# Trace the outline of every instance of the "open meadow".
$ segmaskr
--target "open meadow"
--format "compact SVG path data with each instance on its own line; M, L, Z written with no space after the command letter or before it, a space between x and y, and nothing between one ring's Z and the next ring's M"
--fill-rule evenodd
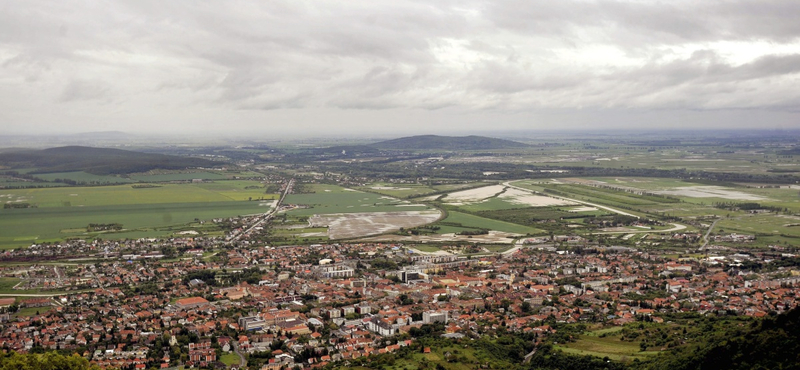
M658 353L657 351L646 351L644 352L640 350L639 342L630 342L622 341L617 337L612 336L604 337L588 335L582 335L574 342L563 344L558 344L555 348L571 354L584 355L589 355L603 358L605 357L617 361L623 361L637 359L643 360Z

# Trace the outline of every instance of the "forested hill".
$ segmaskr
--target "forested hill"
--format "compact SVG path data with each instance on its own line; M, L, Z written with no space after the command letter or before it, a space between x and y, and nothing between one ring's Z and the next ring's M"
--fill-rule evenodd
M406 150L478 150L525 148L529 145L513 141L501 139L479 136L468 136L460 137L429 135L405 137L376 143L369 145L374 147L383 149Z
M795 308L787 313L758 320L739 322L711 317L698 321L701 330L704 334L701 339L680 347L665 351L649 360L641 361L637 360L624 363L602 361L599 357L571 355L553 349L549 345L539 349L533 357L528 369L551 370L561 369L590 370L610 369L619 370L700 370L715 369L738 370L765 369L791 369L800 370L800 309Z
M174 156L170 155L147 153L107 148L98 148L78 146L67 146L38 150L17 150L0 153L0 165L12 168L36 168L29 174L80 171L99 175L116 174L125 174L139 172L144 172L155 169L168 169L173 170L190 168L219 166L219 163L205 159Z
M800 309L795 308L787 313L773 317L768 317L757 323L755 327L738 329L733 328L728 332L711 335L709 339L691 351L676 351L667 356L662 356L642 369L664 369L687 370L720 369L738 370L761 369L800 369Z
M38 370L42 369L61 370L100 370L100 367L90 364L88 360L76 354L65 356L54 351L43 354L20 354L12 351L0 354L0 370Z

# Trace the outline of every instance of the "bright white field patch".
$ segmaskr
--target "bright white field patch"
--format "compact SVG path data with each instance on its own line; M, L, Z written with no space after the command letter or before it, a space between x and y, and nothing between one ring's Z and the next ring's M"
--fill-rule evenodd
M441 215L440 211L436 210L420 211L380 212L315 215L311 217L309 221L312 227L328 227L328 238L333 239L342 239L353 238L384 233L398 230L402 227L409 228L424 225L436 221Z
M527 191L513 188L508 188L504 193L499 196L499 198L514 204L521 204L533 207L539 207L563 205L571 205L575 203L568 201L545 196L537 195Z
M595 207L584 206L582 207L576 207L568 209L566 210L569 212L576 212L574 213L581 212L586 212L595 211L599 210Z
M384 186L372 186L369 188L377 190L410 190L411 188L404 187Z
M682 196L697 198L720 198L734 200L764 200L768 198L752 194L742 192L719 186L691 186L689 187L682 187L671 190L654 191L654 193L665 195Z
M492 185L483 187L459 191L448 194L443 200L447 203L477 203L494 196L503 191L505 187L501 185Z
M473 204L483 202L495 196L500 199L509 203L516 204L525 205L533 207L541 207L563 205L571 205L576 203L568 201L540 195L533 194L532 192L500 185L494 185L450 193L444 198L444 202L453 205Z

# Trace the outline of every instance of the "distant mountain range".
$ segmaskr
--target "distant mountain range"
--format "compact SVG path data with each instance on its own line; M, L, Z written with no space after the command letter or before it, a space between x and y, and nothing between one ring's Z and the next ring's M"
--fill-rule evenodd
M39 150L24 149L6 150L0 153L0 165L12 168L35 168L30 174L80 171L100 175L144 172L155 169L163 169L174 170L201 167L214 167L220 164L207 159L138 152L118 149L77 146L65 146Z
M370 146L382 149L403 150L478 150L525 148L527 144L501 139L479 136L467 136L461 137L428 135L406 137L384 141L372 144Z

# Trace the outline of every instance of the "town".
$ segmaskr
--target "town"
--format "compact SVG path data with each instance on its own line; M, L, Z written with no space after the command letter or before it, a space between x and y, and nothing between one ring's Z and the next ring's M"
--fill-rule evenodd
M393 243L338 243L272 247L224 237L195 237L117 241L67 241L5 252L0 258L8 261L59 257L57 262L2 265L2 276L23 278L14 288L22 299L2 298L0 342L4 349L30 354L50 350L79 354L98 366L131 369L187 367L212 368L227 360L230 367L269 370L285 368L308 369L393 351L413 344L417 336L434 331L446 338L477 338L501 331L528 335L537 343L558 331L558 326L573 323L601 323L618 326L643 320L661 321L655 314L693 312L706 315L737 315L759 317L785 312L798 304L800 271L792 268L796 251L779 246L757 251L710 245L701 254L691 252L671 258L641 249L579 242L555 244L559 235L523 244L502 253L458 254L464 248L445 248L435 253L423 253L412 245ZM12 316L17 310L36 310L29 316ZM37 294L54 288L65 292L58 295Z

